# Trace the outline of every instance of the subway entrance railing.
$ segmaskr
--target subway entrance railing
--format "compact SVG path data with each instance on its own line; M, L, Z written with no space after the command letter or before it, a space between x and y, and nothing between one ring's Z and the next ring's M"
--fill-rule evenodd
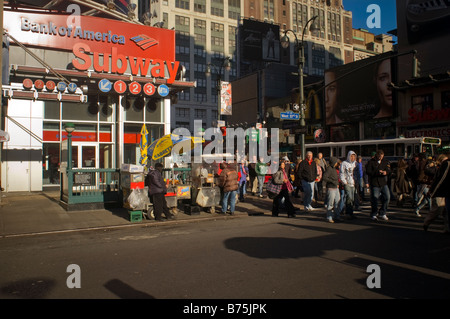
M117 169L106 169L86 168L84 169L65 169L61 179L61 195L60 200L66 205L99 203L115 205L120 203L120 194L119 190L120 184L120 171Z
M65 130L67 133L67 139L61 141L60 184L60 204L67 210L100 209L109 205L116 206L121 203L120 184L120 170L111 168L73 168L74 164L72 160L72 133L75 129L74 123L65 123Z

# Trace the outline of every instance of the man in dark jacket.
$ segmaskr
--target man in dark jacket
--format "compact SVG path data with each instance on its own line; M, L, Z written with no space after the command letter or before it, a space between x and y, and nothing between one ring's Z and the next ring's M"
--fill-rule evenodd
M312 201L314 197L314 184L317 177L318 176L317 171L317 167L315 162L313 159L313 154L310 150L306 154L306 158L300 163L297 171L297 175L295 178L301 179L302 185L303 191L304 189L304 194L303 203L306 211L312 211L313 209L311 205Z
M230 203L230 214L233 215L235 210L236 194L239 186L238 181L238 175L236 170L229 168L226 163L220 163L220 169L222 170L219 177L218 185L222 190L223 194L222 201L222 214L227 213L228 203Z
M153 205L155 220L159 221L163 221L162 214L163 212L167 219L174 219L174 216L170 213L165 197L166 192L167 194L167 188L162 175L163 166L160 162L155 164L155 169L152 168L150 169L146 178L147 179L146 183L148 186L148 194Z
M445 224L450 226L450 190L449 192L450 186L450 153L446 154L447 158L443 160L436 175L435 176L429 191L427 195L432 198L444 198L445 202L445 208L447 213L446 216L447 220ZM426 227L424 223L424 229L428 228Z
M375 156L367 163L366 168L366 173L368 177L370 190L371 194L371 214L370 216L372 220L377 220L377 214L380 219L384 220L388 220L386 214L388 206L390 199L390 192L387 183L387 178L391 173L390 162L384 158L384 153L382 150L378 150ZM378 212L378 200L380 197L381 194L381 207Z

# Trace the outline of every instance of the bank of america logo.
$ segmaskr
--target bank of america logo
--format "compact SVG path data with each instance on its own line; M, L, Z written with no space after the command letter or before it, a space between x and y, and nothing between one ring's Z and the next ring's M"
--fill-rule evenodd
M142 34L141 35L135 36L130 39L137 44L141 49L145 50L153 46L158 44L158 41L146 35Z

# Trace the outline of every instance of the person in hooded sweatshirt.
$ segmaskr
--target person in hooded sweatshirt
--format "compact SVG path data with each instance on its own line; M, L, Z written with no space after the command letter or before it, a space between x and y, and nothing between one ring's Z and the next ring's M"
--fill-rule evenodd
M353 151L349 151L347 155L347 160L343 161L341 165L340 170L339 176L343 185L344 185L344 190L346 199L345 206L345 211L348 216L351 220L356 218L353 213L353 210L355 198L355 185L354 172L356 165L356 153Z
M339 181L339 177L337 167L338 159L332 156L329 161L329 165L327 165L322 178L323 183L325 183L327 192L326 195L327 220L331 223L334 223L335 220L340 221L340 212L338 209L338 205L340 200Z

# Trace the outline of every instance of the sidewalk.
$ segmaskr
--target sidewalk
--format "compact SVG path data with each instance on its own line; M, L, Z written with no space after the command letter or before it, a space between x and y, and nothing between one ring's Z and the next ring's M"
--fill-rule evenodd
M128 210L124 208L117 208L82 211L66 211L59 203L59 190L49 192L27 192L1 193L2 198L0 204L0 238L7 237L42 234L56 232L63 232L87 230L106 228L113 228L143 226L158 226L189 222L243 217L255 214L271 214L272 200L267 198L259 198L249 195L244 202L239 202L236 206L236 211L234 216L211 213L204 211L196 215L188 215L179 209L175 220L160 222L153 220L144 219L140 222L131 222Z

